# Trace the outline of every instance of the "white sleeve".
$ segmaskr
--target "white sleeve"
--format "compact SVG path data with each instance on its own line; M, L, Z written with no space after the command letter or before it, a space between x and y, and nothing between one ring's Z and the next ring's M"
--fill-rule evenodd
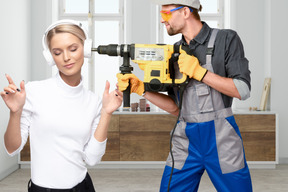
M11 153L8 152L6 146L4 145L6 151L9 156L14 156L21 152L21 151L24 147L27 141L29 134L29 130L31 122L32 112L32 105L31 98L29 98L29 83L25 86L26 92L26 99L21 116L20 122L21 136L21 144L18 149Z
M88 142L85 146L84 150L84 154L85 156L83 158L86 163L90 166L92 166L99 163L101 160L103 155L105 154L107 139L105 141L101 142L97 141L94 136L95 131L99 123L100 117L101 116L102 100L100 99L98 99L97 108L97 114L93 122L91 134L90 138Z
M244 81L237 79L233 79L233 81L240 95L241 99L241 100L245 100L249 98L250 96L250 91L248 86Z

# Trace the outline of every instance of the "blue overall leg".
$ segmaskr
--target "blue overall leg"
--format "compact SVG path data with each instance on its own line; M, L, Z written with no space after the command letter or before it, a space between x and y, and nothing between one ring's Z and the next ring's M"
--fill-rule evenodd
M209 158L205 158L205 164L206 170L215 188L219 191L227 192L231 191L236 192L252 192L252 183L250 174L248 166L246 160L244 150L244 148L242 148L243 152L243 168L233 171L232 169L226 173L223 173L223 171L221 168L218 156L219 152L217 148L212 150L214 151L213 152ZM234 116L230 116L225 119L227 123L229 123L233 129L239 137L241 141L242 146L243 146L242 139L239 129L235 121ZM228 150L224 153L227 153L227 160L231 151ZM224 136L229 139L229 135ZM237 155L233 157L236 159ZM226 127L222 127L226 129L228 128ZM213 128L215 131L215 126ZM217 142L216 140L212 142ZM231 157L229 158L233 161Z
M181 131L182 127L180 126L176 128L173 138L173 153L175 162L175 166L170 186L170 192L196 192L198 189L202 174L206 170L217 191L222 192L244 192L242 191L248 192L252 191L252 187L250 175L245 159L244 158L245 166L238 170L223 174L220 164L217 147L220 143L216 141L216 132L214 120L209 122L197 123L186 123L185 134ZM167 158L167 164L164 171L161 183L160 192L166 192L167 190L171 170L171 158ZM240 134L236 122L234 126L232 117L233 128L236 124L235 133ZM188 143L188 146L184 145ZM185 155L186 151L188 155ZM184 160L183 157L187 157Z

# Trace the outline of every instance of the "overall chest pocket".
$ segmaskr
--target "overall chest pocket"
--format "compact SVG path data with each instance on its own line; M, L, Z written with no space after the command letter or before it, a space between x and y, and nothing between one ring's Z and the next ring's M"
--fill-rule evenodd
M200 82L196 82L198 83L195 83L195 87L197 98L198 108L200 113L204 113L214 111L212 98L211 93L210 87L205 84Z

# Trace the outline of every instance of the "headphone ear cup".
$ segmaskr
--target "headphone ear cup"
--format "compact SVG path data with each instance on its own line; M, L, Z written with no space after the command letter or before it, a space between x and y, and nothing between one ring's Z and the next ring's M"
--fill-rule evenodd
M86 39L84 42L84 57L89 58L91 57L92 53L91 48L92 50L92 40L90 39Z
M55 65L54 59L53 58L49 50L45 49L44 51L43 49L43 54L45 59L46 59L48 65L51 66Z

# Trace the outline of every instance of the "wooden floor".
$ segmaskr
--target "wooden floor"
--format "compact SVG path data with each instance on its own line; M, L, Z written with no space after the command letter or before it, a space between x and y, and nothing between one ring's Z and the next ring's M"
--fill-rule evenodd
M89 169L90 174L97 192L155 192L159 191L159 187L163 169ZM277 165L276 169L250 169L252 179L253 187L254 192L288 192L288 165ZM30 169L19 169L0 182L0 192L27 192L27 183L30 177ZM204 174L201 181L200 185L199 192L216 192L207 175L208 174Z

